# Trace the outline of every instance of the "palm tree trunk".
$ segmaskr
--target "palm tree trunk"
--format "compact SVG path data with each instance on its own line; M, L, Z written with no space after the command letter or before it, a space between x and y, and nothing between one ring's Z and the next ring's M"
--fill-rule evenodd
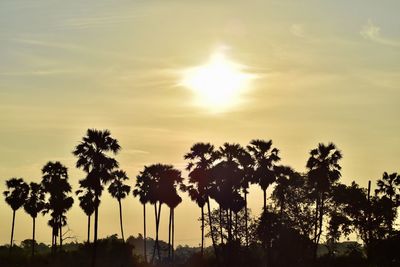
M31 254L32 258L34 257L35 245L35 219L37 218L33 217L33 222L32 237L32 249Z
M172 254L172 262L174 262L174 209L172 209L172 246L171 250Z
M151 261L152 264L154 261L156 250L157 250L158 257L159 261L161 259L159 243L159 227L161 211L161 202L159 203L159 207L157 210L157 203L154 204L155 208L156 229L156 237L155 242L153 248L153 253Z
M92 258L91 267L95 267L96 265L97 249L98 231L98 217L99 209L98 211L100 201L99 200L99 195L96 191L95 196L95 209L94 228L94 232L93 249L93 253ZM100 181L98 181L98 186L100 185Z
M146 233L146 207L144 203L143 206L143 210L144 226L144 232L143 236L144 242L144 257L146 264L147 262L147 250Z
M88 222L87 237L87 242L89 245L90 241L90 225L91 221L90 223L90 217L92 216L88 215Z
M10 246L10 252L13 246L14 233L15 217L16 210L13 210L12 223L11 235Z
M125 242L123 228L122 210L121 199L118 199L119 207L120 218L120 222L121 234L123 242Z
M55 252L54 245L54 229L53 228L55 227L52 227L52 242L51 249L51 253L54 253Z
M219 256L215 240L214 236L214 232L212 228L212 222L211 211L209 198L207 196L207 205L209 221L210 230L212 242L214 250L215 255L217 259L217 263L219 260Z
M263 208L265 212L267 208L266 201L266 189L263 189L263 201L264 199Z
M172 216L172 209L170 208L169 220L168 231L168 258L170 261L171 257L171 232Z
M155 218L156 235L156 237L153 247L153 251L151 261L152 264L154 262L155 254L157 245L158 235L157 236L158 232L157 233L158 218L157 205L156 203L154 204Z
M158 259L161 260L160 250L159 239L159 228L160 224L161 210L162 204L160 201L159 203L158 216L157 231L157 247L158 255Z
M248 218L247 201L247 192L246 190L244 194L245 206L245 231L246 247L250 246L249 245L248 234Z
M97 204L95 210L94 227L94 235L93 246L93 250L92 261L91 266L94 267L96 266L96 259L97 247L97 243L98 221L98 206ZM96 194L96 203L98 203L98 197Z
M204 206L202 206L201 209L201 255L203 258L204 252Z

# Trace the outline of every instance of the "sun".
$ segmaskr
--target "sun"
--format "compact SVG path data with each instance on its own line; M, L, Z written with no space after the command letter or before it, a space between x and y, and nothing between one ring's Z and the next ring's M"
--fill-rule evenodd
M245 67L228 59L223 50L219 49L211 55L210 60L203 65L191 68L184 71L183 78L181 84L195 92L196 98L195 102L211 111L221 111L240 103L240 97L249 87L255 75L244 72Z

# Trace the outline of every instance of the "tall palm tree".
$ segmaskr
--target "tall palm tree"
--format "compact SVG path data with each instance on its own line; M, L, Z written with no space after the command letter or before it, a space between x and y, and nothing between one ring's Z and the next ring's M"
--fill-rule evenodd
M143 219L144 223L143 224L144 230L143 234L144 250L144 254L145 262L147 262L147 245L146 224L146 204L149 203L152 198L151 193L152 193L151 186L151 185L153 181L151 180L152 176L149 172L149 171L148 167L145 167L144 171L141 172L137 177L135 187L132 193L133 193L134 197L139 197L139 201L143 206Z
M130 187L123 182L129 179L125 171L121 170L117 170L112 173L112 179L110 185L109 184L108 190L112 197L117 199L119 206L120 222L121 234L123 242L125 242L124 234L123 229L122 208L121 201L123 199L130 193Z
M377 187L378 187L375 191L376 195L381 195L385 197L390 200L394 212L392 214L395 216L389 216L391 217L388 222L388 226L389 234L391 234L393 229L393 225L395 218L397 206L399 205L400 201L400 175L396 173L389 174L386 172L384 172L382 178L377 181Z
M228 244L232 241L233 236L232 234L233 224L232 213L237 214L244 206L244 200L239 192L242 184L243 172L239 169L238 155L243 152L243 148L238 144L232 144L226 143L220 147L217 153L218 159L218 163L213 168L212 172L213 182L211 195L220 206L222 208L227 211L228 233Z
M204 207L206 203L206 200L203 194L193 185L185 185L181 187L181 191L187 192L191 200L193 201L200 207L201 211L201 256L204 256L204 231L205 223L204 225L205 220L204 211Z
M25 211L31 216L33 221L32 240L32 257L34 256L35 246L35 221L38 213L39 213L44 209L45 205L45 193L41 185L37 183L31 182L30 184L30 188L29 195L25 202L24 207Z
M266 200L267 199L266 192L269 186L275 181L276 177L274 168L276 163L280 160L280 157L278 156L279 150L275 148L272 148L272 140L265 141L265 140L256 139L251 141L247 148L252 155L254 159L255 163L254 178L256 182L261 188L263 191L263 200L264 198L263 207L264 211L267 209Z
M10 248L10 252L13 245L14 234L15 216L17 210L24 205L29 193L29 186L28 184L24 182L23 178L10 178L10 179L6 181L6 186L8 190L4 191L3 193L5 197L6 203L12 208L13 212L12 225L11 233Z
M90 233L91 217L94 212L96 204L95 201L95 196L93 191L87 183L87 179L83 179L79 181L81 189L77 190L76 193L80 202L80 206L88 218L87 233L87 242L89 245L90 241Z
M66 225L66 220L65 213L72 207L73 203L73 198L68 195L72 189L70 184L68 181L68 170L64 165L57 161L58 162L48 162L42 169L42 181L41 183L45 192L49 194L49 197L44 210L44 214L49 212L52 218L49 222L49 225L53 227L52 231L53 235L52 244L53 250L55 250L57 241L56 238L58 234L60 241L60 249L62 249L63 236L62 235L62 227Z
M310 157L307 162L308 176L309 182L314 191L313 193L316 205L314 227L314 242L315 246L314 251L314 258L316 258L317 249L322 231L324 214L326 213L325 208L325 202L328 197L328 193L332 185L333 185L338 181L341 176L339 162L342 157L341 153L332 142L327 145L319 143L317 148L310 151Z
M186 168L189 173L189 188L192 188L188 191L192 199L195 199L201 210L202 247L202 255L204 250L204 205L207 204L209 225L214 252L218 259L218 253L215 238L212 229L213 224L211 216L210 199L210 192L212 183L211 172L217 157L214 146L209 143L196 143L191 147L189 152L184 155L184 159L189 161Z
M160 185L160 181L163 173L168 169L173 167L169 165L159 164L154 164L149 166L145 166L143 171L141 171L137 178L136 189L136 195L143 196L142 202L144 203L148 202L154 205L156 234L153 250L151 262L154 262L155 257L157 252L159 261L161 259L159 243L159 229L161 214L162 205L164 202L164 200L161 196Z
M246 150L242 148L241 148L237 156L239 167L240 168L242 173L241 178L241 188L243 192L244 196L245 222L245 238L246 246L250 245L249 244L248 218L247 196L250 183L252 183L254 179L254 167L255 163L253 158L250 153Z
M160 174L158 185L159 191L158 189L159 197L161 202L166 204L170 208L169 225L169 229L168 234L169 232L168 245L168 256L170 260L174 257L174 210L182 201L181 197L177 193L177 188L179 188L183 181L183 179L180 171L174 168L170 165L165 165L164 168ZM170 244L172 240L172 245Z
M109 130L104 130L88 129L80 144L77 145L73 153L78 159L76 165L77 168L82 168L87 174L88 183L95 194L94 243L92 266L95 266L96 262L96 256L98 233L98 209L104 184L111 180L111 174L114 169L118 167L118 162L110 155L115 155L119 152L121 148L117 140L112 137Z
M171 252L169 254L171 253L172 261L174 261L174 240L175 226L174 228L175 222L175 218L174 216L176 207L182 202L182 198L177 194L176 189L175 192L172 193L171 197L168 202L168 206L170 207L170 220L171 224L169 233L170 233L171 238L168 239L172 241L171 242L169 246Z

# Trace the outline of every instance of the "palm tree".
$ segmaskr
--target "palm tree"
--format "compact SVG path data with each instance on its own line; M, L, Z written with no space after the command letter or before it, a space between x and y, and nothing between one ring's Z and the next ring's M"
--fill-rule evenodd
M180 171L174 168L170 165L165 165L160 175L158 183L158 188L159 198L161 202L166 204L170 209L169 223L169 227L168 234L169 232L168 247L168 256L170 260L174 258L174 210L182 201L181 197L177 193L177 189L182 183L183 179ZM170 244L172 240L172 245Z
M117 170L112 173L113 180L111 180L111 184L109 185L108 190L112 197L117 199L119 205L120 221L121 234L123 242L125 242L123 229L122 210L121 200L125 198L130 192L130 186L124 184L123 182L129 179L124 171L120 170Z
M221 147L220 147L217 153L218 159L218 163L213 167L212 174L213 179L212 192L212 196L222 209L226 210L227 214L228 230L228 243L232 242L232 231L233 227L232 212L237 216L237 214L244 206L244 200L238 191L241 189L243 174L239 167L238 156L243 152L243 148L238 144L232 144L226 143Z
M191 147L189 152L184 155L184 159L189 161L186 168L189 173L189 194L192 200L195 200L201 210L201 234L202 246L201 250L202 256L204 249L204 205L207 204L209 225L213 247L216 257L219 258L214 235L212 229L213 222L212 224L210 201L210 193L212 181L211 180L211 172L217 156L214 150L214 146L209 143L196 143Z
M150 202L152 196L150 195L152 192L151 188L152 180L151 181L152 176L149 172L149 171L148 167L145 167L144 171L141 172L137 177L135 188L132 193L133 193L134 197L139 197L139 200L143 206L143 218L144 222L143 224L144 230L143 234L144 248L144 254L145 262L147 262L147 250L146 223L146 204Z
M116 155L121 148L117 140L111 137L110 131L104 130L88 129L86 134L79 145L77 145L73 153L78 159L76 165L77 168L82 168L87 174L87 181L94 193L95 197L95 203L94 236L94 245L92 266L95 266L98 232L98 208L104 184L111 180L112 176L111 174L114 169L118 167L118 162L108 154Z
M7 179L6 184L7 190L3 192L7 204L12 208L13 212L12 225L11 233L10 248L10 252L13 245L14 234L15 216L17 210L24 205L29 193L29 186L28 184L24 182L23 178L12 178L8 180Z
M93 191L89 186L87 183L87 179L84 179L79 181L81 189L77 190L76 193L80 202L80 206L88 218L87 241L88 245L90 242L90 231L91 217L94 212L96 204L95 201L95 196Z
M200 207L201 211L201 256L205 255L204 254L204 224L205 220L204 211L204 207L206 203L206 200L203 194L193 185L183 185L181 188L182 191L187 192L191 200L193 201Z
M263 197L264 201L263 208L265 211L267 207L266 202L266 192L269 186L274 182L276 178L274 169L275 165L280 159L279 155L278 157L279 150L275 148L272 148L272 140L268 140L268 141L256 139L251 141L247 148L252 155L255 162L254 178L257 183L263 191Z
M175 223L175 219L174 215L175 209L182 201L182 198L177 194L176 189L171 195L171 197L168 202L168 206L170 207L170 221L172 224L169 231L171 238L168 239L172 241L171 242L169 245L170 250L172 255L172 261L174 261L174 238L175 226L174 228Z
M254 164L255 164L254 160L249 152L242 148L239 152L237 156L238 163L242 173L241 178L241 188L243 192L244 196L245 222L245 236L246 246L250 245L249 244L248 220L247 195L250 184L251 182L252 184L254 177Z
M325 211L325 202L328 196L328 192L333 184L337 182L341 176L339 161L342 157L341 153L332 142L327 145L320 143L317 148L310 151L310 157L307 162L308 174L309 183L314 190L313 194L314 194L316 205L314 227L314 242L315 246L314 253L314 258L316 258L316 254L319 241L322 231L323 218Z
M286 199L289 194L293 194L292 190L292 186L294 186L299 183L302 176L290 167L286 166L276 166L276 173L277 177L276 181L276 185L272 194L276 201L279 207L280 217L282 222L283 213L285 209Z
M37 183L31 182L30 185L30 190L29 195L25 202L24 207L25 211L31 216L33 221L32 240L32 257L34 256L35 244L35 221L38 213L39 213L44 209L45 205L45 193L41 185Z
M49 224L53 229L52 247L55 251L57 242L56 238L59 234L60 244L60 249L62 249L63 236L62 233L62 227L66 225L66 220L65 213L72 207L73 203L73 198L67 195L72 191L71 186L68 181L68 171L66 167L57 161L58 162L49 162L43 167L42 172L43 175L42 180L42 185L45 192L49 194L48 202L46 204L44 211L44 213L50 212L52 218L49 222Z
M145 166L143 171L139 174L137 178L136 189L136 194L143 197L142 201L144 203L148 202L154 205L156 234L153 250L151 262L154 262L156 250L157 251L159 260L161 259L159 243L159 229L163 200L160 193L160 180L163 173L167 169L171 167L170 165L154 164L149 166Z
M386 172L384 172L382 178L377 181L377 185L378 187L375 191L376 195L381 195L385 197L390 200L391 203L394 211L392 218L389 219L388 224L389 234L391 234L393 229L393 225L395 218L396 213L396 209L400 202L400 187L399 189L400 181L400 175L396 173L389 174Z
M154 205L156 226L156 234L151 263L155 260L156 249L157 251L159 260L161 259L159 241L159 230L162 205L164 203L168 203L171 208L175 208L180 202L175 205L175 199L171 200L171 194L174 198L176 196L170 192L176 192L176 187L181 183L183 179L179 170L175 169L172 165L158 164L154 164L149 166L145 166L143 171L138 175L134 193L134 195L139 196L143 199L140 201L144 204L148 202ZM173 219L173 211L172 213L171 218Z

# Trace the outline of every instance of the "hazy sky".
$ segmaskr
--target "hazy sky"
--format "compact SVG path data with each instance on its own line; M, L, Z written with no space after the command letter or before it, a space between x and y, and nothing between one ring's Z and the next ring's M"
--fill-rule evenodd
M40 182L42 166L48 161L58 160L68 166L74 192L83 172L74 168L76 160L71 153L88 128L109 129L123 147L117 158L130 177L133 186L135 176L144 165L158 162L171 163L180 168L184 167L183 155L194 142L205 141L220 145L226 141L245 144L253 138L272 139L281 152L282 162L304 172L309 150L321 142L333 141L343 152L343 182L355 180L365 187L368 180L380 178L383 171L400 171L400 30L400 1L335 0L283 1L240 1L230 0L208 1L170 1L132 0L111 1L0 0L0 190L4 192L6 179L17 176L29 181ZM258 77L247 92L241 96L242 103L218 114L193 104L196 99L192 91L179 85L182 70L204 63L219 46L227 46L227 57L247 67L246 71ZM185 197L183 203L176 211L176 240L178 244L200 244L199 209ZM119 232L118 204L105 191L100 209L100 237ZM142 232L142 209L137 200L131 196L123 202L126 236ZM77 202L67 216L71 233L81 240L86 238L86 220ZM0 243L9 242L12 212L2 199L0 205ZM17 212L15 236L17 242L31 237L31 220L22 209ZM47 224L48 217L39 217L37 225L37 239L42 242L50 242L51 231ZM250 206L256 214L262 207L262 193L257 187L250 194ZM161 238L166 238L167 220L163 217ZM150 237L154 229L154 217L148 216Z

